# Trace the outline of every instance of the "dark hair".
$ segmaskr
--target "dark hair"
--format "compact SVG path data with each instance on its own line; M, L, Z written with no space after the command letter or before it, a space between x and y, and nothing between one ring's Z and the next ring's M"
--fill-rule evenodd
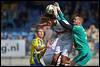
M41 23L47 22L51 19L50 18L46 16L42 16L41 19Z
M75 11L72 15L71 19L73 19L77 16L82 17L81 13L79 11Z
M50 14L46 13L43 15L47 17L50 19L56 19L55 15L54 14Z

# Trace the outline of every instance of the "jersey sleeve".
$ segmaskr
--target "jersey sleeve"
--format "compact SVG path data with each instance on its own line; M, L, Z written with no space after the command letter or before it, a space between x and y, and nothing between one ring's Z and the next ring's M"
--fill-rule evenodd
M72 25L67 21L69 20L66 20L63 13L59 11L58 12L57 19L60 24L66 29L72 29Z

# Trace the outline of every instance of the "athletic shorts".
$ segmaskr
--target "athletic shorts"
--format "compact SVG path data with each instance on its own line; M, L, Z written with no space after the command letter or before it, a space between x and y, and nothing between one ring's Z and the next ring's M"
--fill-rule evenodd
M72 42L73 44L72 40L68 39L70 40L66 39L62 40L60 37L57 41L55 48L55 54L57 54L61 52L62 55L66 56L68 53L69 52L71 51L72 47Z
M77 65L84 66L92 57L92 53L89 49L89 51L80 51L79 53L73 60Z

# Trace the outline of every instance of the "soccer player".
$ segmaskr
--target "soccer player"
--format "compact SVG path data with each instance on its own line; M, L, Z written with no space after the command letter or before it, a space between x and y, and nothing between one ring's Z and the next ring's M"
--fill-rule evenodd
M61 65L63 65L68 64L70 59L68 58L68 54L72 48L72 36L70 31L68 32L65 27L61 26L63 25L56 21L58 20L52 16L54 15L51 15L51 17L49 17L50 15L47 17L51 18L47 20L45 24L45 22L40 24L41 27L44 27L48 25L51 26L51 27L54 33L55 31L56 33L56 37L55 35L56 38L53 43L52 45L52 49L50 49L46 50L46 52L44 56L44 61L47 60L47 56L50 55L52 55L53 52L55 54L53 55L51 64L54 65L59 65L60 64ZM61 64L60 63L60 61L57 60L60 58L61 55L61 63ZM52 36L54 36L53 34ZM51 59L51 56L50 57Z
M40 62L40 58L42 57L44 53L49 44L50 43L47 43L48 45L45 45L45 43L43 39L44 35L44 30L39 28L37 29L36 30L36 38L32 40L31 53L30 62L31 66L43 66Z
M51 17L50 18L52 29L52 30L58 34L55 35L57 35L56 39L55 39L53 44L52 45L52 49L53 47L55 51L53 56L52 59L51 65L56 65L54 66L58 65L56 66L63 65L65 66L65 64L69 64L69 62L70 58L68 57L69 53L72 48L72 35L71 31L66 29L67 27L68 29L67 24L69 24L67 20L63 17L64 15L63 16L62 12L59 14L58 14L56 9L54 7L54 16L56 16L56 18L55 19ZM61 56L61 60L60 61L58 60ZM64 22L64 24L60 23L63 22ZM65 26L63 25L66 24Z
M70 62L70 66L79 65L80 66L84 66L92 57L92 53L88 44L87 40L87 36L85 31L82 25L83 21L83 18L77 15L77 17L76 15L74 19L73 22L74 20L73 24L67 24L69 28L67 29L72 30L72 33L74 45L76 50L78 51L78 55L71 61ZM58 3L56 3L58 13L62 13L60 10ZM64 24L64 22L61 22L61 24ZM57 17L57 12L56 15ZM60 20L60 19L59 18L59 20Z
M74 42L75 49L79 52L77 56L72 60L70 65L73 66L76 64L77 65L84 66L92 57L92 53L88 44L87 40L87 36L85 31L82 25L83 21L83 18L79 16L76 16L73 21L74 21L74 26L73 24L72 30Z

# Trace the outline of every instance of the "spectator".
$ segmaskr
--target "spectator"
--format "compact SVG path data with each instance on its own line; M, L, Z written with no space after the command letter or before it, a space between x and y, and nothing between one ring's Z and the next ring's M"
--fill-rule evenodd
M4 39L4 36L2 31L1 34L1 39Z
M94 45L97 40L98 39L100 38L97 38L95 34L96 34L99 32L97 28L96 28L94 24L92 24L87 31L88 41L90 46L93 52L94 48ZM99 35L97 35L97 36L98 36Z
M12 40L13 38L12 33L10 31L8 34L8 38L6 38Z
M98 53L99 55L99 42L98 42L96 43L95 43L94 47L94 51L93 56L95 57Z
M97 32L94 32L94 37L93 35L94 43L94 50L93 53L94 51L93 56L96 56L97 53L99 53L99 31L95 31Z
M17 35L17 39L22 40L23 38L23 36L21 35Z

